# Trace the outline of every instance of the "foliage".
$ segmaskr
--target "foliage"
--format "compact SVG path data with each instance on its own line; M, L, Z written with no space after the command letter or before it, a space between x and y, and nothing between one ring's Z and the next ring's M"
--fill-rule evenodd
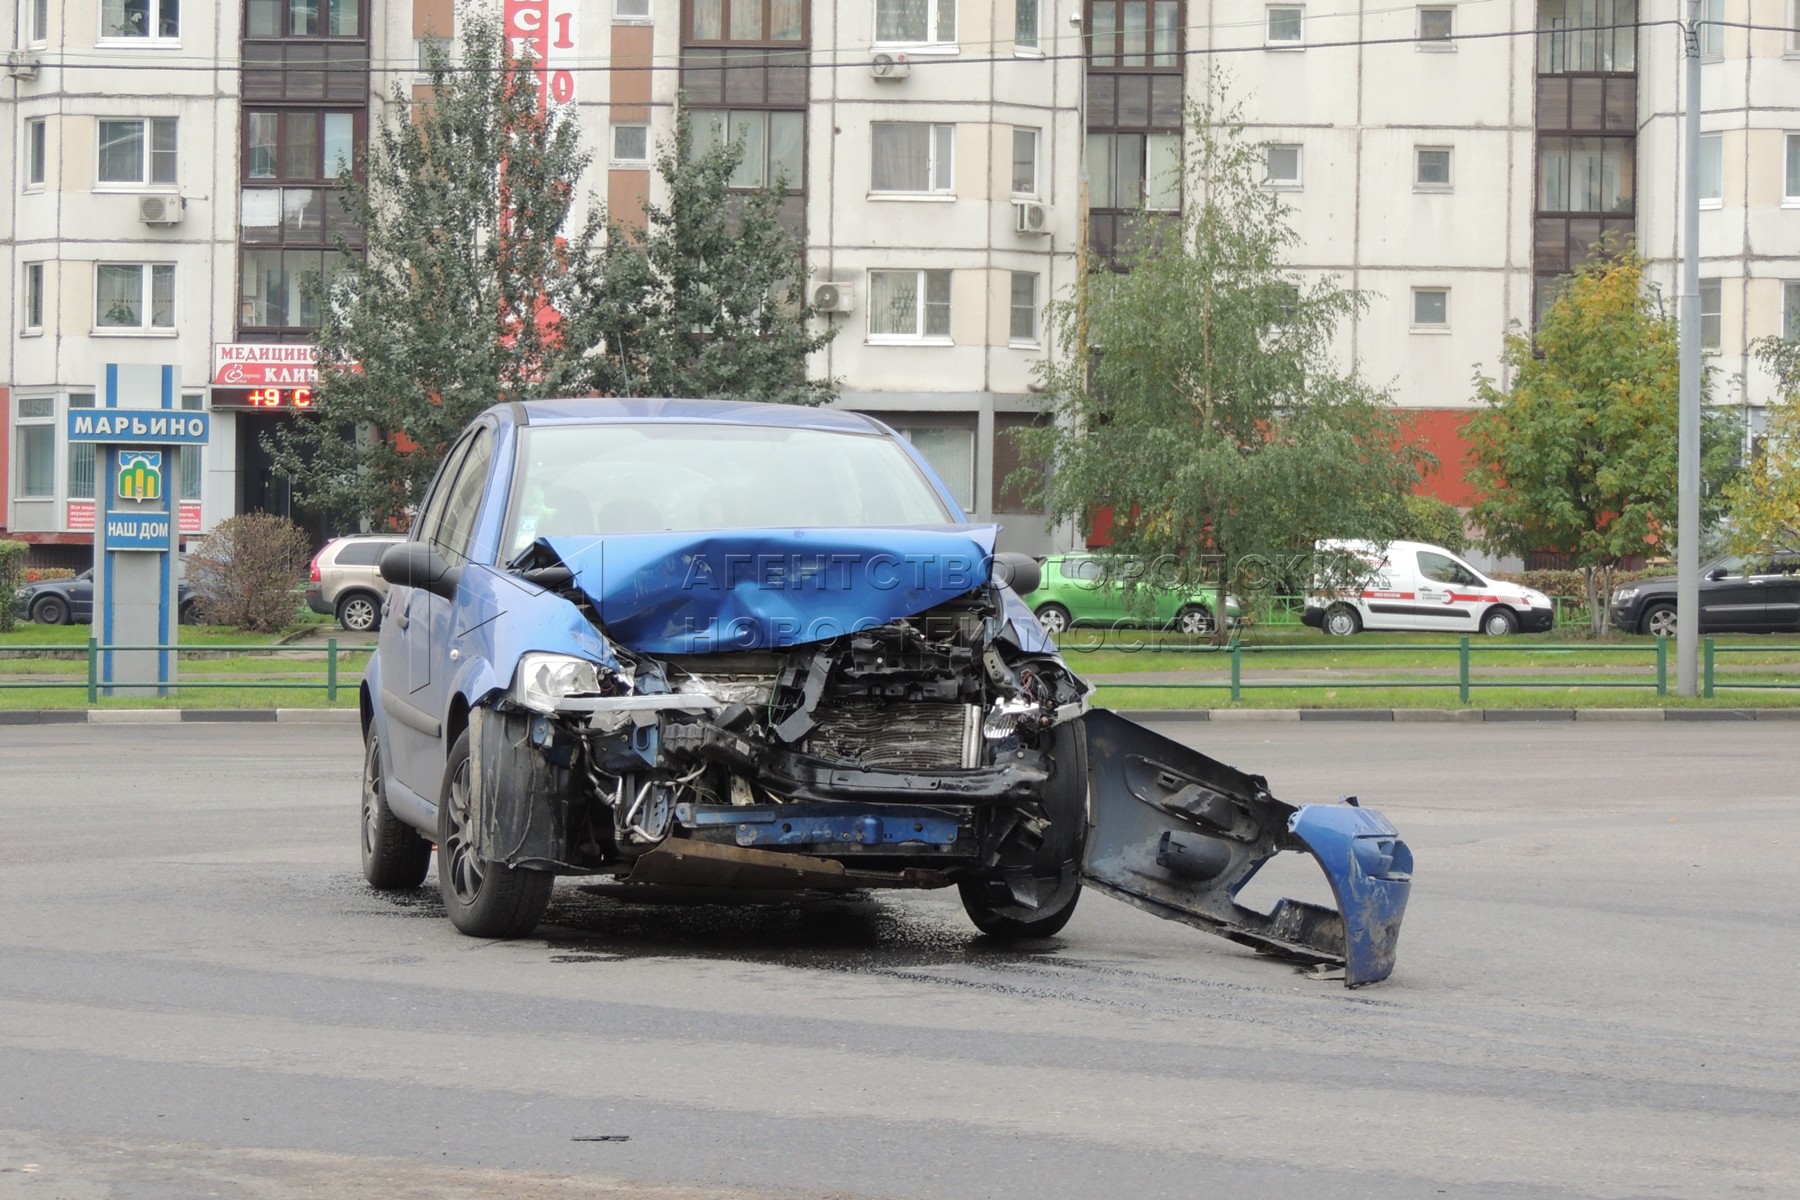
M11 632L16 626L16 618L13 609L13 603L25 580L24 560L29 550L28 544L11 540L0 540L0 632Z
M254 632L279 632L294 620L296 605L295 590L305 578L313 544L307 534L287 519L267 513L249 513L230 518L220 523L188 552L188 579L204 617L209 623L230 625Z
M1778 402L1770 407L1763 450L1724 491L1732 521L1727 545L1734 553L1751 554L1767 550L1800 548L1800 342L1765 337L1752 345L1753 353L1776 378L1780 394Z
M1365 298L1327 278L1301 283L1283 265L1297 238L1280 195L1262 186L1264 152L1244 132L1240 110L1216 87L1190 109L1184 208L1180 215L1143 215L1127 251L1130 273L1099 271L1084 278L1084 291L1051 305L1047 316L1061 354L1035 366L1056 421L1019 435L1023 451L1052 465L1046 475L1018 472L1010 485L1036 489L1052 522L1073 519L1085 534L1110 509L1112 553L1140 561L1207 559L1207 573L1231 581L1250 555L1278 562L1310 551L1318 538L1391 539L1401 528L1402 505L1431 457L1407 443L1385 393L1337 366L1332 341L1339 323L1365 306Z
M347 518L369 517L382 527L414 507L450 442L474 415L500 400L543 395L582 348L564 337L553 314L569 312L583 280L596 268L602 220L570 221L575 182L590 160L579 146L577 123L541 112L528 62L510 58L499 17L467 4L458 15L460 66L453 70L441 42L424 43L433 97L416 104L396 81L388 120L376 129L357 172L341 176L343 212L366 234L366 255L340 238L343 268L321 288L320 373L311 417L284 424L270 441L276 464L305 502Z
M783 178L749 193L733 193L730 182L747 149L742 139L698 146L691 113L685 101L677 106L674 138L659 147L656 164L667 202L646 204L644 228L608 223L604 268L583 278L573 298L567 325L572 343L592 349L584 357L561 360L555 381L561 391L619 395L715 397L816 405L831 401L836 382L808 377L807 357L828 343L836 329L815 333L801 246L780 218L787 191Z
M24 583L29 584L44 581L73 579L77 572L69 568L26 568L24 572Z
M1642 260L1630 249L1600 254L1577 270L1544 318L1534 339L1516 324L1506 337L1501 360L1512 382L1506 390L1482 374L1475 379L1478 397L1486 407L1469 420L1467 478L1479 495L1469 514L1487 550L1522 557L1534 551L1557 551L1582 572L1593 635L1602 636L1618 561L1672 543L1677 513L1677 430L1680 374L1676 324L1644 289ZM1717 481L1728 472L1732 437L1726 419L1716 414L1707 422L1708 474ZM1720 508L1716 489L1709 511Z
M1456 553L1461 553L1468 545L1464 514L1456 506L1435 497L1415 494L1404 497L1399 536L1405 539L1437 545Z

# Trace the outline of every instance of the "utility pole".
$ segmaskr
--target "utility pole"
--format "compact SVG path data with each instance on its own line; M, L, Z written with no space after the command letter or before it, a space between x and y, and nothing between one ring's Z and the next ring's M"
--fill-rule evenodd
M1683 156L1684 175L1682 197L1683 255L1679 304L1679 367L1677 561L1677 692L1684 697L1697 695L1700 604L1699 597L1701 375L1699 273L1699 189L1698 160L1701 138L1701 77L1700 38L1701 0L1687 0L1688 18L1685 30L1685 131Z

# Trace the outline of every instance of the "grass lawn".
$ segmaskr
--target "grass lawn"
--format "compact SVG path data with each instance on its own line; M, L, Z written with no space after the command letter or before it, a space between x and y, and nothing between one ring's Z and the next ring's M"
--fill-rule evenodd
M1783 708L1800 706L1800 690L1718 689L1713 699L1656 696L1654 688L1606 688L1557 686L1540 688L1475 687L1467 704L1461 701L1454 685L1411 688L1379 686L1365 688L1305 687L1246 688L1238 705L1230 704L1228 687L1186 689L1103 686L1094 694L1095 705L1114 709L1309 708L1440 709L1489 708L1651 708L1674 707L1719 708Z

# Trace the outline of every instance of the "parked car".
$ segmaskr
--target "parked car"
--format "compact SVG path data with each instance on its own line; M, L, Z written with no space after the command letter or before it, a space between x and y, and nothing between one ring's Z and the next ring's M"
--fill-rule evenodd
M94 589L93 572L90 568L69 579L47 580L25 585L14 598L13 611L20 618L46 625L59 625L92 622ZM178 618L181 624L194 624L198 619L198 602L186 580L186 555L177 557L177 588Z
M389 587L378 570L382 554L390 547L404 540L404 536L391 534L345 536L331 540L312 558L305 593L305 603L313 612L335 617L343 630L370 631L379 629L381 610Z
M1023 598L1045 632L1055 636L1077 625L1117 627L1146 624L1190 634L1204 634L1214 629L1215 592L1173 587L1149 587L1154 608L1147 614L1132 606L1131 583L1119 570L1109 576L1106 563L1094 555L1071 554L1051 556L1043 561L1039 586ZM1240 612L1237 598L1227 595L1227 619L1234 624Z
M1544 594L1521 585L1491 579L1442 546L1397 540L1384 546L1360 541L1321 541L1315 548L1320 556L1339 556L1336 563L1323 563L1302 615L1303 624L1345 637L1363 630L1423 630L1484 633L1491 635L1549 631L1554 621L1554 603Z
M1084 883L1158 913L1294 959L1342 963L1351 986L1387 976L1410 881L1411 855L1384 818L1351 802L1294 809L1270 797L1265 782L1088 704L1088 694L1017 596L1037 583L1032 559L993 554L994 525L971 525L917 451L883 424L845 411L723 401L591 399L504 403L479 416L449 450L406 541L383 555L388 610L359 694L365 743L360 826L364 875L377 889L417 888L434 854L447 917L468 936L519 937L539 923L558 873L721 888L842 889L956 887L975 926L995 938L1050 936L1070 918ZM1262 863L1281 849L1305 849L1321 863L1342 911L1285 901L1265 915L1231 899Z
M1728 554L1702 565L1699 589L1701 635L1722 632L1791 632L1800 629L1800 552L1780 552L1749 557ZM1609 615L1612 624L1623 631L1673 637L1677 633L1676 576L1659 576L1621 585L1615 589Z

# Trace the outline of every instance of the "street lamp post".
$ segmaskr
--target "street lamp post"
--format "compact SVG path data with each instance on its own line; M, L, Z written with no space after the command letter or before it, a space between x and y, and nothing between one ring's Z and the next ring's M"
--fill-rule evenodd
M1679 302L1679 369L1677 559L1677 692L1684 697L1697 694L1697 656L1699 641L1700 441L1701 378L1699 272L1699 188L1698 159L1701 137L1701 77L1700 40L1701 0L1687 0L1688 18L1685 30L1685 129L1683 159L1684 173L1682 197L1683 256Z

